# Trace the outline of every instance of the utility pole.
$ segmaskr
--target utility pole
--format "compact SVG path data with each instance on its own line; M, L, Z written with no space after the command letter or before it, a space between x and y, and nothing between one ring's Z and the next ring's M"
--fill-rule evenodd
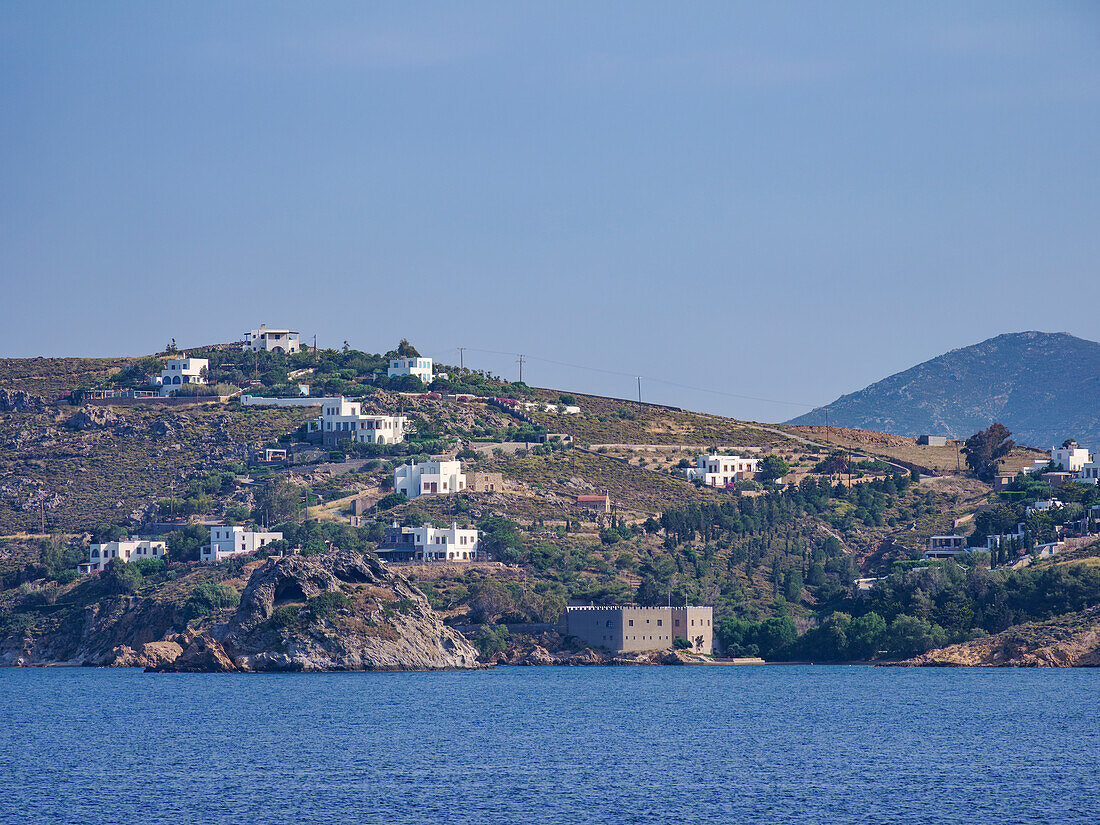
M519 382L522 383L523 381L523 366L525 358L523 354L518 355L519 373Z
M829 407L827 406L823 409L825 410L826 432L826 438L827 444L831 444L830 438L829 427Z
M313 339L313 352L316 352L317 348L317 338L316 334L314 334Z
M637 376L638 396L638 401L640 405L642 403L641 388L641 376Z
M464 353L465 347L458 347L460 354L460 369L464 371Z

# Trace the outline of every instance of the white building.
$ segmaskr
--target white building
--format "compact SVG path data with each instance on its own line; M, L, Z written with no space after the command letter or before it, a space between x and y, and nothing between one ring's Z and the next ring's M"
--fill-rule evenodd
M265 532L251 531L241 526L214 525L210 527L211 543L203 547L201 553L201 562L215 562L232 556L256 552L273 541L283 539L282 532Z
M427 494L448 494L464 490L466 485L466 477L461 471L461 461L431 461L398 465L394 472L396 492L402 493L410 499Z
M78 566L78 571L81 575L85 575L103 570L111 559L118 558L125 562L129 562L144 559L164 558L168 553L165 541L135 540L123 540L91 545L89 549L89 562Z
M1051 467L1056 471L1060 470L1065 472L1078 473L1087 465L1094 462L1094 456L1086 449L1081 447L1075 442L1071 442L1066 447L1052 447L1050 461L1036 460L1031 468L1026 468L1024 472L1039 472Z
M715 487L725 487L739 481L748 479L757 472L758 459L735 456L711 455L698 456L696 467L685 468L684 473L689 480L700 479L705 485Z
M1091 461L1088 463L1084 464L1078 472L1076 480L1082 483L1095 485L1100 484L1100 461Z
M408 420L406 416L364 415L361 411L362 407L361 402L352 401L343 397L323 399L321 418L314 424L324 433L346 433L346 438L352 438L361 443L394 444L404 442L408 427Z
M432 358L414 357L399 357L390 361L388 372L389 377L412 375L420 378L426 385L431 383L433 379L433 362Z
M276 352L288 354L299 353L301 348L299 332L286 329L269 329L262 323L260 328L246 331L243 346L243 350Z
M207 370L209 363L207 359L187 357L169 359L165 364L164 368L159 376L150 376L149 384L160 387L160 395L166 396L183 385L192 384L208 384L207 377L202 373Z
M472 528L459 528L454 521L450 528L437 528L431 525L415 528L401 528L396 523L386 530L384 545L379 547L379 555L390 560L431 561L475 561L479 543L479 531Z

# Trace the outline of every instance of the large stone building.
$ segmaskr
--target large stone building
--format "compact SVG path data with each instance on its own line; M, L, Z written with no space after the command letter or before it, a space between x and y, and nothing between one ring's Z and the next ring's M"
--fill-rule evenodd
M484 493L501 492L504 488L503 477L501 473L471 472L466 474L467 481L466 488L467 492Z
M563 620L565 634L579 639L588 645L605 648L614 652L643 652L672 648L676 639L684 639L690 642L692 651L708 654L713 652L712 607L569 606L566 610Z

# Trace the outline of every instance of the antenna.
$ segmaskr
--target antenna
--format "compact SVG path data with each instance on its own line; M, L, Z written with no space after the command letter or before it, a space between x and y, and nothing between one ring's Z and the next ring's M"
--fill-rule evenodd
M518 358L519 372L519 382L522 383L523 381L523 368L525 357L523 354L519 354Z
M465 347L457 347L460 354L460 369L464 370L464 353Z
M640 405L642 403L641 386L641 376L637 376L638 396L638 401Z

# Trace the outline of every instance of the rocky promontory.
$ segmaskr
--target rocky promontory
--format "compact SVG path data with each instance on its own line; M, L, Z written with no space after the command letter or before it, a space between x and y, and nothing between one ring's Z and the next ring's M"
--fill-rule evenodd
M1100 606L1076 613L1068 614L1046 622L1017 625L995 635L935 650L896 664L903 666L978 667L1100 667Z
M400 577L386 571L375 559L341 551L321 556L292 555L270 561L253 572L230 621L203 633L175 640L181 649L174 658L159 648L153 652L159 659L146 663L156 671L215 671L219 672L405 670L464 669L478 667L476 649L459 633L444 625L422 594Z

